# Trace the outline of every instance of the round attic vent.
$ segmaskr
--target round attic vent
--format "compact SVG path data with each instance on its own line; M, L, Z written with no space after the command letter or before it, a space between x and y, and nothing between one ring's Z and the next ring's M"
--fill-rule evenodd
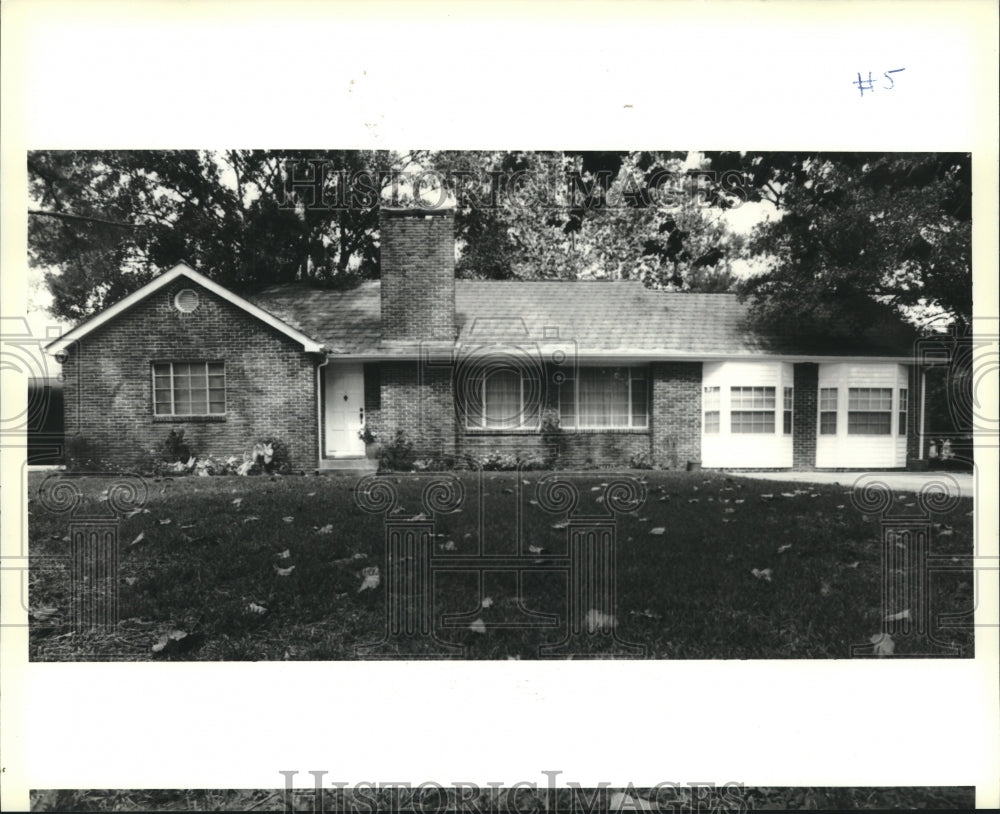
M191 313L198 307L199 301L199 297L197 292L189 288L185 288L178 292L174 299L175 308L182 313Z

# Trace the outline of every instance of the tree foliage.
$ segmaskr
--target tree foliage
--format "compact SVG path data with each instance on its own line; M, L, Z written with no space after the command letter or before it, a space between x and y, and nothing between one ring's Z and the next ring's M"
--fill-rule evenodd
M433 155L434 169L449 181L457 202L456 226L464 249L456 270L461 277L487 279L560 279L597 278L642 280L647 286L677 290L730 291L736 280L730 265L741 249L740 236L731 234L705 194L693 189L683 153L622 152L494 153L443 152Z
M737 170L746 175L745 198L751 202L770 202L779 216L757 226L747 247L748 255L764 263L767 270L746 280L740 289L751 301L757 317L800 333L855 335L891 313L903 316L919 327L943 318L961 329L971 324L972 302L971 253L971 160L967 154L880 154L708 153L713 171Z
M31 263L45 267L55 315L72 320L83 319L140 287L160 272L184 260L222 284L245 293L273 283L307 279L332 283L377 274L377 213L373 207L330 205L343 198L344 179L366 173L374 185L387 183L377 175L399 169L413 157L384 152L227 150L223 152L185 150L177 151L34 151L28 157L30 194L29 249ZM311 174L321 180L319 193L306 182ZM319 175L309 160L325 165Z

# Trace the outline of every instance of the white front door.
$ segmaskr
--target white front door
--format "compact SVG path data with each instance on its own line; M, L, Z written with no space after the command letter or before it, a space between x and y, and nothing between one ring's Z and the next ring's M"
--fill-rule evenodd
M365 453L365 442L358 436L364 425L364 377L362 364L332 362L323 368L325 376L325 455L332 457L363 457Z

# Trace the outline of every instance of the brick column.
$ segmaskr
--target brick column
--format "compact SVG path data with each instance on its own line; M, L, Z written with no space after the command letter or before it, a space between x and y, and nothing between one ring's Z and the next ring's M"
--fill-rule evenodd
M800 363L794 365L793 451L793 470L811 470L815 468L818 424L818 363Z
M655 465L671 469L684 468L689 461L701 462L701 400L702 364L698 362L659 362L651 365L652 395L651 429L652 433L652 454Z

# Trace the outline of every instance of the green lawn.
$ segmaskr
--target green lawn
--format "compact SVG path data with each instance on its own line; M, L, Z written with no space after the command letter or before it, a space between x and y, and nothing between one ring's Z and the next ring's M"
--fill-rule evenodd
M354 501L355 477L186 477L150 480L147 510L120 521L119 623L114 630L73 631L67 514L45 511L37 491L47 472L29 475L31 659L47 660L180 658L206 660L355 659L355 647L381 640L386 624L384 516L363 512ZM645 646L648 657L681 659L748 658L848 658L852 645L865 643L882 628L880 522L856 509L846 487L755 481L713 473L631 472L646 483L646 505L618 519L616 635L622 640ZM464 613L476 624L437 630L440 639L466 648L458 654L471 659L538 658L539 646L565 637L567 578L563 572L526 572L519 590L513 573L487 573L481 596L475 573L439 573L434 586L434 615ZM458 556L473 553L481 535L488 555L517 553L515 500L523 509L523 547L542 548L539 559L566 553L565 524L533 502L540 473L461 473L467 496L462 511L437 517L436 552ZM962 500L950 514L933 516L932 555L972 554L972 500ZM931 616L972 610L973 576L969 569L931 574ZM402 517L421 512L420 494L432 475L386 475L400 495ZM603 510L597 499L613 475L598 471L569 476L579 488L581 508L591 513ZM108 477L75 478L85 497L76 515L108 513L102 493L113 481ZM559 628L498 628L496 623L525 621L527 612L558 614ZM963 647L962 656L973 656L973 635L965 628L936 630L936 638ZM893 495L893 510L918 517L920 509L911 493ZM376 588L361 591L366 569L379 568L381 579ZM188 634L153 652L173 630ZM895 655L907 654L907 641L900 640ZM475 505L482 495L481 529Z

